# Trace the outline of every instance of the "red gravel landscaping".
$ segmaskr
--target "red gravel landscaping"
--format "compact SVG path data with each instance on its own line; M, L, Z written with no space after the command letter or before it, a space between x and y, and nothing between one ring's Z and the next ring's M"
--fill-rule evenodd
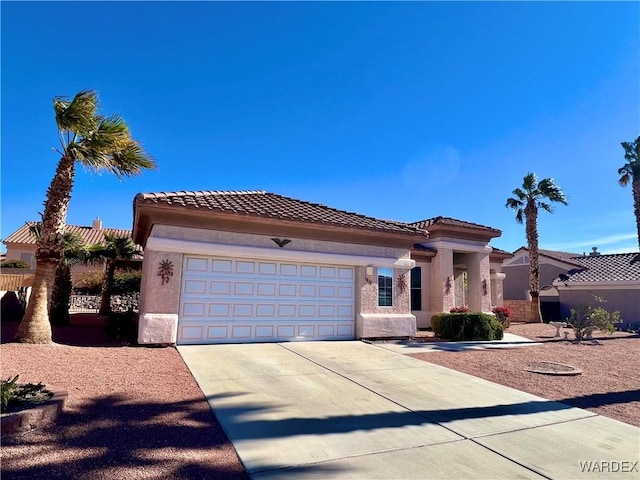
M41 432L30 432L17 439L4 439L1 451L2 479L66 478L73 479L247 479L246 474L233 447L211 411L202 393L175 348L122 347L104 337L104 323L92 316L74 315L71 327L54 327L54 345L35 345L4 343L0 346L2 379L20 373L19 382L43 382L50 388L66 390L69 394L66 407L56 426ZM3 342L9 341L18 326L15 322L2 322Z
M67 390L69 395L67 405L56 426L44 431L28 433L17 439L4 439L0 455L3 479L63 478L68 479L247 479L246 475L233 447L214 416L195 381L175 348L126 347L106 338L103 321L92 315L73 315L72 326L54 328L55 345L33 345L9 343L17 327L17 322L2 322L1 373L3 379L20 373L20 382L44 382L49 388ZM568 343L554 338L555 329L548 325L511 325L508 331L544 343L519 349L424 353L411 356L467 373L546 398L557 400L635 425L640 425L640 337L622 333L598 336L600 345ZM576 376L549 376L524 371L524 365L532 362L554 362L571 365L584 372Z
M596 332L595 336L599 344L588 342L577 344L554 338L556 329L546 324L522 324L512 326L506 331L543 343L538 346L529 346L511 349L471 350L456 352L439 352L412 354L413 357L485 379L548 399L556 400L640 427L640 336L618 331L611 336ZM570 365L583 371L579 376L553 376L524 371L526 364L535 362L552 362Z

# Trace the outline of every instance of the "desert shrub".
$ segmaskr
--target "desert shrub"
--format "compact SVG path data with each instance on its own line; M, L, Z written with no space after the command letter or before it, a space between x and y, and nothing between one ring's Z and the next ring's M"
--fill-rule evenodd
M137 343L138 325L138 317L136 312L130 311L125 312L119 312L110 314L106 323L107 335L112 339L127 344L133 344Z
M115 273L112 293L117 295L135 292L139 292L141 280L141 270L120 270ZM101 271L88 272L80 276L76 281L74 287L74 293L82 295L98 295L101 293L104 280L104 273Z
M510 326L510 322L511 310L507 307L501 307L497 306L493 307L492 311L503 326L504 330Z
M135 292L140 292L141 276L141 270L127 270L125 271L117 271L114 276L113 291L114 294L123 294Z
M431 325L436 336L442 338L455 341L464 340L498 340L503 338L503 327L500 321L495 317L491 315L480 313L472 312L470 313L444 313L434 315L431 320Z
M19 374L14 377L1 381L0 390L0 402L1 412L4 413L9 407L26 403L37 403L45 401L49 399L53 396L52 392L46 389L42 383L35 384L31 383L23 384L17 384Z
M12 260L7 260L0 265L1 268L10 268L25 269L29 269L31 268L29 264L24 261L20 260L10 259Z
M599 330L612 334L615 330L614 323L618 323L622 321L619 311L609 312L601 306L594 308L590 305L583 305L577 309L571 309L571 315L566 321L568 326L572 328L577 341L581 341L591 336L594 330Z
M73 291L75 294L86 295L96 295L100 294L102 286L104 275L103 271L90 271L92 272L87 272L79 276L74 283Z

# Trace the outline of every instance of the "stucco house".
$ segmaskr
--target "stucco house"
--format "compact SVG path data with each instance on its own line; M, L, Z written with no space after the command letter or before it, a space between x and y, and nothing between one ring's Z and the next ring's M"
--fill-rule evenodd
M2 241L6 246L6 260L21 260L30 265L31 269L35 269L35 254L37 247L36 243L37 239L30 229L37 223L30 221L25 224ZM122 229L104 228L101 220L98 218L93 221L91 226L66 225L66 231L74 233L81 237L86 244L99 244L103 242L105 233L109 233L118 236L131 237L131 230ZM92 271L100 271L104 270L104 263L99 262L89 265L77 265L72 268L72 277L74 281L82 274Z
M640 323L640 253L630 253L602 255L594 247L589 254L580 254L540 249L539 253L540 297L542 314L545 321L566 320L570 315L570 309L576 309L585 304L597 305L594 296L606 299L605 309L621 311L624 323ZM514 252L513 257L504 260L502 268L508 279L504 287L504 299L509 307L515 303L528 301L529 253L527 247L522 247Z
M143 344L162 343L186 344L320 340L414 336L417 328L429 326L432 313L447 311L463 300L473 310L488 312L502 301L502 260L511 254L500 251L494 253L488 242L502 233L497 229L454 219L442 217L411 223L383 220L262 191L200 191L138 194L134 200L133 239L145 250L141 291L138 341Z
M640 325L640 253L631 253L591 255L571 259L580 264L580 267L571 269L552 282L554 287L558 290L561 318L565 319L569 317L571 308L577 309L582 304L600 305L610 311L618 310L621 314L623 324L630 325ZM603 299L606 303L599 304L595 297Z

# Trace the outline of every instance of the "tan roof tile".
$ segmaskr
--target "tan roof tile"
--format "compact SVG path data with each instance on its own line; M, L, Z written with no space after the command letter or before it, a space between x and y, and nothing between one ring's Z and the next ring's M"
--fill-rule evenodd
M135 198L135 204L162 204L175 206L179 208L196 209L205 209L232 214L271 218L375 231L402 234L406 234L426 237L427 233L422 229L405 223L379 219L355 213L332 208L324 205L295 199L272 193L260 191L181 191L179 192L139 193Z
M435 225L459 227L469 228L477 230L483 230L495 233L500 233L500 230L490 227L475 223L465 221L448 217L440 216L411 223L409 225L427 230Z
M124 229L115 229L109 228L95 229L90 226L85 226L67 225L65 231L74 233L80 236L86 244L98 244L103 243L105 233L110 233L122 237L131 237L131 231ZM36 236L30 231L30 227L37 223L32 221L26 223L19 229L13 233L2 242L6 244L10 243L29 244L36 245Z

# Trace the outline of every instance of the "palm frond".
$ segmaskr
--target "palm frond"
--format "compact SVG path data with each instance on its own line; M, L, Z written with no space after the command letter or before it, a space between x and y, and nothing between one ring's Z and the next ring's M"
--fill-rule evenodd
M553 210L551 205L547 203L539 201L538 201L536 206L539 208L541 208L547 212L549 213L553 213Z
M126 147L119 151L112 154L111 157L112 163L107 169L120 178L139 174L143 170L151 170L156 168L155 161L147 154L139 143L134 140L130 140Z
M568 204L567 198L560 188L554 182L553 178L545 178L539 182L538 187L539 192L539 196L548 198L551 202L557 202L566 205Z
M536 187L537 179L535 173L529 172L523 179L523 187L525 191L530 193L534 191Z
M522 202L524 202L525 201L527 197L527 193L525 193L522 189L518 188L517 188L512 191L512 193Z
M624 187L628 185L631 179L631 174L626 171L622 168L618 170L618 174L622 175L621 176L618 181L619 184Z
M80 92L70 101L64 97L55 97L53 101L54 103L55 118L59 129L77 134L85 135L96 127L96 113L98 106L97 92L86 90Z
M524 219L524 213L523 209L519 209L517 212L516 217L516 221L521 224L523 223Z
M521 200L514 198L509 198L506 200L506 204L505 206L506 208L510 208L514 210L521 209L524 205L524 204Z

